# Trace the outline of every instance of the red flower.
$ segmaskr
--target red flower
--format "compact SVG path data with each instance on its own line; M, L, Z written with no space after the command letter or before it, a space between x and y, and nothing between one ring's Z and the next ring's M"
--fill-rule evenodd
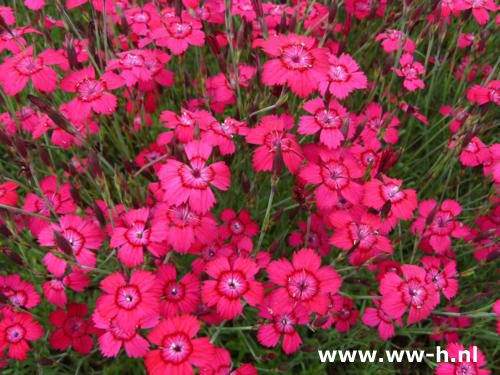
M430 314L431 310L437 305L436 292L434 286L426 281L426 271L420 267L406 264L401 266L402 278L393 272L387 273L383 278L380 283L379 289L382 296L382 309L395 320L401 318L409 306L409 314L406 323L411 324L427 318Z
M22 280L18 274L12 274L14 275L0 276L0 294L7 298L14 307L22 307L28 309L35 307L40 301L40 297L32 283Z
M326 266L321 267L321 257L312 249L304 248L293 254L292 258L292 262L284 258L273 261L268 265L267 269L270 280L279 287L271 293L273 302L280 311L286 311L287 306L303 305L309 310L321 314L326 312L328 304L328 294L337 292L342 282L340 277L333 268Z
M363 89L367 87L367 79L364 73L360 70L358 65L354 59L350 55L342 54L339 58L331 54L328 61L329 63L329 68L326 76L321 81L318 88L323 96L328 88L331 94L337 98L344 99L353 91L357 89Z
M182 107L180 116L174 112L170 111L163 111L160 116L160 121L165 122L164 126L168 129L174 129L175 135L180 142L184 144L189 142L194 139L194 133L195 127L200 117L201 112L196 111L192 112L183 108Z
M170 264L162 264L157 270L158 286L162 292L162 298L160 304L160 309L161 315L165 318L182 314L190 314L195 312L198 306L200 298L200 281L190 272L187 273L177 282L177 272L174 266Z
M425 200L420 202L418 209L420 215L411 226L412 232L416 233L429 241L430 246L435 250L437 254L443 254L451 245L451 240L449 236L461 238L468 234L468 229L461 223L453 219L461 213L461 206L455 200L444 200L439 208L434 200Z
M290 115L284 115L278 116L274 115L262 116L260 125L250 130L245 140L251 144L262 145L257 147L254 153L253 164L256 171L271 171L274 159L279 150L281 151L284 163L292 173L296 173L303 159L301 148L294 134L284 132L291 129L294 125L293 120Z
M189 205L196 213L203 214L209 211L215 203L215 198L210 187L210 184L222 190L228 190L230 183L230 171L226 164L222 161L206 165L212 150L212 146L202 141L192 141L184 146L190 165L185 164L173 159L167 159L166 164L162 166L158 174L160 179L161 185L165 192L164 200L168 203L178 206L189 201Z
M29 345L27 341L33 341L37 340L42 336L43 332L42 326L37 322L33 320L31 314L23 312L13 312L8 314L4 314L3 318L0 322L0 354L8 347L7 357L18 360L25 360L27 351L29 350Z
M298 134L314 134L320 131L320 142L330 148L335 150L345 138L341 130L346 121L348 121L347 113L346 109L334 100L330 101L328 109L325 108L325 104L321 98L315 98L304 103L303 108L314 116L301 116L298 126Z
M250 130L245 123L228 117L224 119L221 123L211 116L207 118L199 118L203 128L204 128L201 137L204 142L218 147L221 155L233 154L235 151L234 135L239 135L246 136Z
M115 248L119 247L117 255L118 259L127 267L135 267L143 262L143 248L147 249L156 256L160 255L163 247L158 243L152 242L150 238L151 230L147 225L149 214L149 208L141 208L129 211L121 217L121 223L114 228L110 242L110 247Z
M434 285L436 292L435 296L439 305L440 300L440 290L445 297L449 300L456 295L458 288L458 280L453 277L457 277L456 265L456 261L448 261L443 264L443 268L440 270L441 262L440 258L432 256L425 256L419 259L427 273L426 278L427 283Z
M446 351L448 355L448 362L440 362L435 369L435 375L454 375L458 374L471 375L489 375L491 370L481 369L481 367L485 366L487 363L483 354L476 346L469 346L468 350L469 354L469 358L466 354L459 354L465 350L463 344L456 342L446 345ZM473 355L475 350L477 354L477 362L472 361L475 359Z
M257 336L259 343L267 347L275 347L282 337L282 346L283 350L286 354L290 354L298 350L298 349L303 342L295 328L295 325L307 324L310 315L307 309L301 305L294 306L290 305L283 306L278 303L271 300L260 306L259 311L260 316L270 321L270 323L259 324Z
M339 196L354 204L358 204L362 197L363 191L362 185L357 182L353 181L353 179L362 177L364 173L363 169L359 166L355 159L347 153L343 153L340 151L320 150L318 159L316 163L310 162L300 171L300 177L309 183L319 185L315 190L316 203L320 209L330 209L334 207Z
M19 186L19 185L11 181L7 181L1 184L0 185L0 204L4 205L13 206L17 203L18 196L16 190Z
M469 318L462 316L447 316L437 315L432 317L432 321L436 328L435 333L430 335L430 340L440 341L444 339L448 342L458 342L460 337L460 331L456 330L458 328L466 328L471 325L471 321ZM459 314L460 314L460 310L457 308L449 308L444 311Z
M400 30L388 29L385 32L381 33L376 36L375 41L379 41L382 40L382 45L386 53L391 53L398 50L401 46L404 50L412 55L415 49L415 45L409 36L403 34Z
M254 276L259 270L254 260L250 258L237 257L231 264L227 257L220 257L207 264L205 272L215 280L208 280L203 282L202 291L202 299L208 306L212 306L216 305L216 312L224 319L233 319L242 313L243 307L241 301L241 297L251 306L256 306L262 302L264 291L262 284L254 281Z
M417 205L417 194L415 190L406 189L402 191L401 187L403 182L402 180L394 179L382 175L383 182L377 179L373 179L364 184L365 193L363 199L363 204L366 206L381 210L386 202L390 200L390 211L397 219L410 220L413 216L413 212Z
M39 243L43 246L56 246L58 250L62 252L67 250L59 246L63 246L54 233L56 232L65 239L71 248L72 253L80 265L92 268L96 267L96 255L90 250L95 250L100 247L104 239L104 234L96 224L87 219L74 215L64 215L59 218L59 224L51 224L43 229L38 236ZM44 257L44 262L50 271L56 273L55 269L60 267L63 271L66 266L66 261L57 257L49 252Z
M366 124L361 135L364 142L368 142L371 137L383 137L383 140L391 144L396 144L398 141L398 130L396 129L399 124L398 116L388 113L384 114L381 106L377 102L372 102L366 107L364 115L358 121L362 121L366 118Z
M327 313L328 318L326 322L320 327L324 328L328 328L335 324L336 330L340 333L347 332L351 327L356 324L358 318L359 312L356 308L352 300L343 296L336 294L330 294L330 304Z
M373 327L378 327L378 331L379 335L382 340L386 340L395 335L394 325L402 326L402 322L400 318L393 320L381 307L381 303L380 299L373 299L374 307L367 307L361 319L364 324Z
M424 87L424 82L417 76L425 73L425 68L421 63L414 61L414 58L411 54L405 53L400 57L400 63L401 69L392 68L396 73L399 77L404 77L403 85L406 89L410 91L414 91L418 88L423 89Z
M322 256L328 256L330 252L329 240L328 235L324 229L323 220L318 214L312 214L309 224L309 237L306 245L306 240L308 229L307 230L308 225L306 220L300 221L297 226L298 226L299 230L292 231L288 239L289 246L298 247L296 246L312 248L317 251Z
M219 227L221 237L225 240L232 238L233 241L237 241L243 238L247 238L251 239L259 232L259 227L256 222L252 221L251 216L249 212L245 210L240 211L239 215L236 215L235 211L231 209L226 209L221 212L221 220L225 223Z
M195 338L194 337L201 327L200 323L191 315L182 315L184 316L173 317L163 321L152 330L148 336L148 340L159 347L157 350L152 350L146 354L145 363L150 375L179 374L194 374L192 366L199 367L210 367L215 355L215 348L210 342L209 337Z
M136 331L142 326L123 328L117 322L116 317L107 319L101 316L101 314L96 310L93 315L93 320L97 328L104 330L99 336L99 345L101 353L106 357L113 357L117 356L122 346L123 346L128 357L135 358L140 357L144 357L148 351L149 347L149 342ZM144 323L141 328L150 328L152 324ZM153 321L155 325L157 321Z
M116 107L117 99L114 95L108 92L108 90L114 90L124 85L125 83L121 77L109 71L102 74L100 78L96 78L95 71L91 65L80 70L72 72L61 80L60 85L63 92L73 92L79 95L66 105L71 118L76 121L82 120L87 118L92 110L97 113L102 114L112 114Z
M157 45L160 46L169 48L172 54L176 55L180 55L186 51L190 45L199 46L203 46L205 41L205 35L202 30L202 24L193 18L186 11L182 15L182 21L177 17L173 16L167 18L164 22L164 26L157 28L150 33L155 40Z
M96 311L105 319L110 319L115 318L117 326L126 331L132 331L139 325L144 325L148 322L156 322L159 316L159 291L156 277L153 273L140 270L135 270L132 274L128 282L126 282L122 275L117 272L110 275L101 282L100 287L106 294L99 297L96 304Z
M88 307L84 304L74 303L69 303L66 310L60 309L53 312L49 315L49 320L51 324L58 328L52 332L49 341L52 348L64 351L72 344L74 350L83 355L88 354L91 350L94 344L92 339L91 334L96 332L91 321L84 319L88 311Z
M0 82L6 94L13 96L20 92L26 85L31 77L34 88L49 94L56 89L57 78L57 74L53 69L48 67L48 65L60 64L64 61L64 57L55 51L48 49L41 53L35 57L33 54L34 47L30 46L14 56L6 59L4 63L0 66Z
M493 11L493 12L497 10L497 7L494 0L463 0L464 5L463 10L472 9L472 13L477 22L481 25L485 25L489 19L489 15L488 10Z
M187 253L195 244L200 243L206 244L211 242L217 238L217 224L212 214L208 213L202 215L195 212L186 204L178 206L170 206L164 203L160 203L155 208L152 222L151 235L151 240L157 242L165 241L169 245L176 251L180 253Z
M318 48L314 46L316 42L315 38L290 33L287 35L278 35L272 36L268 39L257 43L267 54L273 58L265 63L262 67L262 82L269 86L287 84L295 94L302 98L306 97L318 88L319 79L327 72L328 64L327 50L323 48Z
M87 272L76 267L72 266L72 272L71 272L65 276L65 269L58 269L57 265L52 265L47 267L54 276L53 278L45 282L41 285L43 290L44 295L48 301L56 306L61 307L65 305L67 301L66 288L69 288L78 292L83 292L90 283L90 280L87 275Z

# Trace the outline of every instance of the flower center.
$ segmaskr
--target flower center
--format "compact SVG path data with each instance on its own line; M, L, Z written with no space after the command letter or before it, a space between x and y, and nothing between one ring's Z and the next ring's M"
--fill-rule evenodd
M15 344L21 341L24 337L26 333L26 331L24 327L19 324L17 324L10 326L6 331L6 341L7 341L12 344Z
M79 95L80 100L86 102L95 100L99 98L102 94L105 89L104 84L99 80L85 79L77 85L77 91Z
M239 220L235 220L231 223L230 227L233 233L235 234L239 234L243 231L244 227Z
M187 335L181 332L166 336L163 341L163 348L161 353L164 361L168 363L179 364L187 360L187 358L192 354L193 348L191 341Z
M184 285L175 281L169 281L165 287L165 297L168 301L172 302L176 302L181 300L184 298L185 294L185 289Z
M419 280L413 280L408 281L405 285L403 291L403 300L407 305L411 305L418 309L422 308L424 302L427 296L427 292Z
M238 298L248 290L248 285L244 276L240 272L236 271L229 271L222 274L219 279L218 285L218 289L221 294L226 297L232 299Z
M120 287L117 291L115 298L117 305L121 308L127 310L131 310L135 308L141 301L141 295L140 291L136 286L132 285L128 285L126 286Z
M282 49L282 55L281 59L284 65L289 69L303 71L311 68L313 63L314 59L310 52L305 48L304 44L297 44L293 45L287 46Z
M168 28L170 33L173 37L178 39L182 39L186 37L191 33L192 29L191 25L183 23L171 23Z
M304 270L298 270L291 274L288 279L287 285L286 287L290 296L295 299L302 301L306 301L314 297L318 293L319 289L319 285L318 281L314 275L308 271L303 269Z
M348 73L346 67L342 65L332 65L330 69L330 78L335 82L343 82L347 81L348 77Z
M43 68L42 67L42 65L37 62L37 60L30 56L27 56L20 60L17 64L17 70L22 74L27 75L31 75Z
M341 119L337 112L335 111L328 110L324 109L316 114L315 117L317 122L325 128L337 128L339 127L341 123Z
M79 232L72 228L68 228L66 229L65 229L63 234L64 238L68 241L75 255L79 255L80 252L84 246L85 242L84 238Z
M140 13L136 13L133 18L134 22L141 23L146 23L150 18L149 14L146 12L138 12Z

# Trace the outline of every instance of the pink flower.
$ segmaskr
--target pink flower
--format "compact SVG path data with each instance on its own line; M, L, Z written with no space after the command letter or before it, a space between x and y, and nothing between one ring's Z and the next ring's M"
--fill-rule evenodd
M155 207L152 223L151 234L151 240L157 242L165 241L169 245L176 251L180 253L187 253L195 244L200 243L206 244L212 242L217 236L217 224L212 214L208 213L204 214L199 214L193 211L189 206L185 204L178 206L171 206L161 203Z
M339 99L344 99L353 91L357 89L363 89L367 87L367 79L364 73L360 69L355 60L349 54L343 54L339 57L332 55L329 56L329 68L326 77L322 79L319 85L320 94L324 95L327 90L334 96Z
M312 214L309 224L309 237L306 245L307 228L308 224L305 220L299 222L298 225L299 230L292 231L288 239L289 246L295 246L306 247L314 249L322 256L328 256L330 252L329 240L328 235L324 228L323 219L317 214Z
M259 315L271 322L259 325L258 329L257 338L260 344L266 347L275 347L282 337L282 346L283 350L286 354L290 354L298 350L298 349L303 342L295 328L296 325L302 325L307 323L310 315L307 309L301 305L294 306L288 305L282 305L272 300L265 303L259 307Z
M26 309L34 308L40 301L40 297L32 283L22 280L18 274L12 274L14 275L0 276L0 294L7 298L10 303L15 307L22 307Z
M293 126L293 119L288 115L283 115L279 116L273 115L268 115L261 118L260 125L250 130L245 140L251 144L261 145L255 149L253 160L253 164L256 171L271 171L274 159L279 151L281 150L283 160L288 169L293 173L296 173L303 159L301 148L294 134L286 133L285 130L290 130Z
M411 226L412 232L416 233L429 241L430 246L435 250L437 254L443 254L451 245L451 237L460 238L464 237L469 232L463 224L453 219L460 214L461 210L459 203L453 200L444 200L440 207L434 200L425 200L420 202L418 209L420 215Z
M158 281L155 275L150 272L139 270L134 270L128 282L123 277L119 272L115 272L107 277L101 282L100 287L106 294L100 296L96 303L96 311L105 319L110 319L115 318L117 326L126 331L131 331L135 329L137 325L145 325L145 322L155 322L159 317L159 296Z
M61 80L60 85L63 92L73 92L79 95L68 103L67 106L71 119L76 121L86 119L92 110L99 114L112 114L116 107L117 99L114 95L108 92L108 90L113 90L125 85L123 79L116 74L108 71L102 74L100 78L96 78L95 71L91 65L80 70L72 72Z
M159 348L151 351L146 354L145 363L150 375L177 374L194 374L192 366L199 367L209 367L214 359L215 355L215 348L210 342L209 337L193 338L201 328L201 324L192 315L182 315L184 316L173 317L163 321L152 330L148 336L148 340Z
M235 152L236 148L234 141L236 135L246 136L250 130L245 123L229 117L220 122L211 116L208 118L199 119L204 130L201 136L202 140L207 143L218 147L221 155L233 154Z
M409 314L406 323L411 324L427 318L430 314L431 310L437 305L436 292L433 284L429 284L426 280L426 271L420 267L406 264L401 266L402 278L393 272L387 273L382 279L379 286L379 290L382 296L382 308L391 318L396 319L401 318L409 306Z
M196 213L203 214L209 211L215 203L215 198L210 187L210 184L221 190L228 190L230 183L230 171L226 164L222 161L206 165L212 150L212 146L202 141L193 141L183 146L190 164L190 165L185 164L173 159L167 159L166 164L162 166L159 173L160 183L165 192L164 200L168 203L178 206L189 201L189 205Z
M262 82L268 86L279 85L286 85L290 87L292 91L300 97L305 98L318 88L318 84L322 76L327 73L328 65L327 49L314 47L316 42L315 38L298 35L291 33L287 35L275 35L266 40L260 40L256 44L262 48L272 59L266 62L262 67Z
M182 16L182 21L177 17L173 16L167 18L164 22L165 26L154 29L151 34L158 46L166 47L175 55L180 55L186 51L190 45L199 46L203 46L205 41L205 35L202 30L202 24L198 21L194 19L186 12Z
M361 117L360 121L366 120L366 124L360 137L366 142L371 137L382 137L385 142L392 144L396 144L398 141L398 132L397 128L399 125L399 121L396 115L389 113L384 114L381 106L377 102L372 102L366 107L364 115Z
M65 276L65 268L58 269L60 262L55 256L56 261L52 263L48 262L48 269L52 271L53 277L41 285L45 296L49 302L58 307L64 306L67 302L66 289L69 288L78 292L83 292L90 283L91 282L86 272L72 265L72 271Z
M379 41L382 40L382 45L386 53L391 53L401 48L408 53L413 54L415 49L415 45L409 36L403 34L400 30L388 29L385 32L381 33L376 36L375 41Z
M83 266L94 268L96 264L96 255L90 250L95 250L100 247L104 239L104 234L99 227L87 219L74 215L64 215L59 218L59 224L52 224L43 229L38 236L39 243L43 246L56 246L59 252L63 252L70 250L75 257L78 263ZM57 257L49 252L44 257L44 262L51 272L60 267L63 269L66 267L66 261ZM66 241L70 249L64 248L63 241ZM63 239L58 239L59 235Z
M43 333L43 328L39 323L33 320L31 314L23 312L14 312L9 314L4 314L3 318L0 322L0 353L8 348L7 357L17 360L26 360L27 352L29 349L29 345L27 341L34 341L39 339Z
M464 10L468 9L472 9L472 13L477 22L481 25L485 25L489 19L489 15L488 10L492 11L496 11L497 7L494 0L463 0Z
M485 104L489 102L493 102L497 105L500 105L500 80L490 80L485 87L477 85L473 85L467 90L466 95L468 100L474 103Z
M465 166L471 167L475 167L482 164L490 159L490 153L486 145L477 137L472 137L464 148L460 146L463 142L458 143L453 141L449 144L449 149L458 148L462 151L459 156L460 162Z
M14 206L17 202L18 196L16 190L19 186L18 184L11 181L7 181L1 184L0 185L0 204L10 206Z
M281 311L286 311L286 308L290 306L304 305L309 310L321 314L325 314L329 302L328 298L328 294L337 292L342 282L340 277L334 269L328 266L321 267L321 257L312 249L305 248L293 253L292 262L284 258L273 261L268 265L267 269L270 280L279 287L271 293L273 303Z
M130 26L132 31L133 32L139 35L147 35L151 29L151 26L159 23L160 19L158 11L154 3L148 3L141 7L130 7L124 10L124 14L126 18L127 22Z
M430 335L430 340L440 341L444 339L448 342L458 342L460 338L460 331L457 331L456 328L468 328L471 324L471 319L463 316L457 316L459 317L451 316L437 315L432 317L432 323L436 326L435 333ZM454 313L460 313L459 308L448 308L444 311Z
M335 228L334 234L330 239L330 244L334 245L346 251L353 250L349 258L349 262L353 265L360 265L374 258L382 253L392 254L393 250L389 239L380 233L381 221L379 217L369 213L365 213L358 217L354 214L350 214L346 211L335 211L330 214L329 218L330 222Z
M160 304L160 309L161 315L165 318L177 315L194 313L197 309L200 298L200 281L190 272L187 273L177 282L177 272L174 266L170 264L162 264L158 269L157 274L158 282L158 286L162 291L162 298Z
M345 123L349 121L346 109L334 100L331 100L327 109L325 108L325 104L321 98L315 98L304 103L303 109L314 116L301 116L298 126L298 134L314 134L320 131L320 142L330 148L335 150L345 138L342 129Z
M451 260L443 263L443 268L440 270L441 262L440 258L432 256L425 256L419 259L427 273L426 280L428 284L434 285L436 292L437 305L440 301L440 290L445 297L449 300L456 295L458 288L458 280L453 277L457 277L456 262Z
M461 48L465 48L471 45L473 42L475 38L474 34L461 33L459 36L458 41L458 47Z
M149 212L149 208L139 208L141 209L132 210L123 215L120 225L115 227L111 236L110 245L111 248L119 248L117 254L118 259L127 267L135 267L143 262L143 248L145 248L158 257L161 252L161 244L152 242L150 238L151 229L148 225Z
M349 14L354 14L357 19L362 20L370 15L372 11L372 7L375 11L375 15L379 17L383 17L384 12L387 5L387 0L382 0L376 3L373 3L369 0L346 0L346 12Z
M392 68L396 73L399 77L404 77L403 86L408 90L412 92L418 88L423 89L424 87L424 82L417 76L425 73L424 67L421 63L414 61L412 54L404 53L400 59L400 63L401 69Z
M255 306L261 303L264 295L264 289L261 283L255 281L254 276L259 270L254 260L250 258L237 257L231 264L227 257L220 257L206 264L205 272L214 280L208 280L203 282L202 291L202 300L209 306L216 306L217 313L224 319L232 319L241 314L243 310L243 306L240 298L242 298L251 306Z
M104 357L116 357L123 346L127 355L127 356L133 358L144 357L148 351L150 343L137 332L140 326L123 328L117 322L117 317L106 319L96 310L93 315L93 320L97 328L103 330L98 339L100 350ZM150 328L150 324L143 324L143 328Z
M362 185L353 180L363 176L364 172L354 158L347 153L343 153L340 151L320 150L317 163L309 162L300 172L300 177L309 183L318 185L315 191L316 202L319 208L324 209L330 209L334 207L339 196L354 204L359 203L362 197L363 191Z
M231 366L230 353L226 350L222 348L216 348L214 357L211 362L209 366L200 369L200 374L205 375L258 375L257 370L253 365L249 364L244 364L235 370L231 371Z
M41 34L39 31L31 27L27 26L28 27L20 27L5 31L0 34L0 52L2 52L6 49L15 54L21 52L21 47L27 46L26 40L21 36L28 33L32 33Z
M94 343L90 334L96 333L95 329L91 321L84 319L88 311L88 307L84 304L76 303L69 303L66 310L60 309L53 312L49 315L49 320L51 324L58 328L52 332L49 341L51 347L55 349L65 351L71 345L75 351L83 355L88 354L93 347Z
M373 299L374 307L367 307L361 319L364 324L374 328L374 327L378 327L378 331L379 335L382 340L387 340L395 335L394 325L403 326L400 318L393 320L381 307L381 303L380 299Z
M329 296L330 302L327 313L327 319L325 323L321 325L322 329L329 328L334 324L336 329L340 334L346 332L357 323L359 312L356 308L352 300L338 294L331 293Z
M222 114L227 106L234 104L236 101L232 90L226 77L222 72L212 77L208 77L206 80L206 91L210 104L210 108L217 114Z
M64 57L55 51L48 49L36 56L33 55L34 50L34 46L30 46L11 58L4 59L5 61L0 67L0 82L6 94L13 96L20 92L26 85L31 77L33 85L36 89L46 93L50 93L56 89L57 78L57 74L53 69L48 67L48 65L60 64L64 61Z
M256 222L252 221L251 216L249 212L245 210L240 211L239 215L236 215L235 211L231 209L226 209L221 212L221 220L225 223L219 227L221 236L225 241L231 237L233 240L237 241L245 237L251 239L258 233L259 227Z
M163 111L160 116L160 121L165 122L164 126L169 129L174 129L175 135L181 143L186 144L194 139L194 133L195 127L198 121L200 116L200 111L192 112L182 108L180 117L175 112L169 111Z
M446 351L448 355L448 362L440 362L435 369L435 374L438 375L472 374L476 375L490 375L490 370L480 368L487 364L483 353L475 346L470 345L468 349L469 355L463 353L464 347L461 343L455 342L453 343L449 343L446 347ZM473 355L475 350L477 354L477 360L475 363ZM462 355L459 353L462 352Z
M413 212L417 206L417 194L415 190L408 189L402 190L401 188L403 180L393 179L382 174L382 181L377 179L373 179L364 184L364 191L363 204L368 207L371 207L378 210L381 210L386 202L390 201L390 210L397 219L410 220L413 216Z

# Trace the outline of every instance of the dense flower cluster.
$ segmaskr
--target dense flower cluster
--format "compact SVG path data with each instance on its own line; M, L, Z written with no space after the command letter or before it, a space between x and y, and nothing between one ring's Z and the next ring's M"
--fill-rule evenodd
M148 374L256 375L261 362L307 350L309 339L328 340L336 335L376 335L384 342L409 333L408 326L420 323L432 341L446 340L449 357L457 361L434 365L436 375L491 373L482 351L476 363L457 358L465 343L476 345L464 332L478 316L500 321L500 305L490 266L500 252L500 145L491 140L491 114L500 102L496 65L480 56L491 48L488 36L500 24L494 0L439 0L432 4L361 0L274 3L257 0L184 0L180 1L72 0L50 4L42 0L25 0L27 18L15 7L0 6L0 88L5 106L0 115L0 151L4 156L0 181L0 254L13 264L0 270L0 368L32 356L41 364L39 347L46 338L52 363L56 351L92 356L140 358ZM484 272L485 288L477 297L483 304L471 313L467 302L479 288L466 278ZM430 102L442 100L439 90L421 94L436 87L449 92L444 76L460 89L438 108ZM378 26L373 35L355 33L373 22ZM423 163L430 163L416 181L413 171ZM486 196L474 199L476 185ZM430 192L428 181L435 179L437 188ZM430 158L438 148L441 154L436 162ZM445 145L434 141L445 133ZM441 44L433 57L433 43ZM93 19L85 29L79 23ZM50 37L65 34L65 41ZM61 21L45 14L59 14Z

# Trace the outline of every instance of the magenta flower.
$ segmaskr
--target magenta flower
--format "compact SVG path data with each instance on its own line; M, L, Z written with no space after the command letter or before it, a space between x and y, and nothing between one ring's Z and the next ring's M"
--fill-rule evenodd
M330 101L328 109L326 109L323 100L319 98L316 98L304 103L303 108L313 116L301 116L298 126L298 134L314 134L320 131L320 142L330 148L335 150L345 138L342 132L342 128L346 121L348 121L347 110L337 102L333 100Z
M36 89L46 93L50 93L56 89L57 77L57 73L48 65L60 64L64 61L64 57L54 50L48 49L34 57L34 47L30 46L25 49L14 56L6 59L4 63L0 65L0 82L6 94L12 96L22 91L31 78L33 85Z
M205 35L202 30L202 24L197 20L193 18L186 12L182 17L182 21L177 17L173 16L167 18L164 22L164 26L154 29L151 34L158 46L166 47L175 55L180 55L186 51L190 45L199 46L203 46L205 42Z
M286 133L285 130L290 130L293 126L293 119L288 115L276 116L275 114L261 117L260 125L254 128L251 128L246 138L247 143L261 145L254 150L253 164L256 171L271 171L276 154L281 150L284 163L292 173L296 173L303 159L301 148L294 134Z
M158 349L150 351L146 354L145 363L150 375L177 374L194 374L193 366L198 367L209 367L214 359L215 355L215 347L210 342L209 337L194 338L202 326L192 315L184 315L183 316L173 317L163 321L152 330L148 336L148 340L153 344L158 346Z
M33 320L31 314L23 312L13 312L8 314L4 314L2 319L0 322L0 353L1 353L8 349L7 354L8 358L22 361L26 360L27 354L29 347L28 341L36 341L43 335L43 327L37 322Z
M382 45L386 53L391 53L401 48L406 52L413 54L415 49L415 45L409 36L403 34L400 30L388 29L381 33L376 36L375 41L379 41L382 40Z
M203 282L202 291L202 300L209 306L216 306L217 313L225 320L233 319L242 313L243 309L241 297L251 306L255 306L261 303L264 295L264 289L262 284L254 280L254 276L259 270L254 260L248 257L237 257L234 261L230 263L227 257L220 257L206 264L205 272L213 279Z
M372 137L381 137L386 143L395 144L398 142L398 132L397 128L399 125L399 121L396 115L389 113L383 113L382 107L377 102L371 102L366 108L363 117L358 121L362 121L366 119L366 124L360 137L366 142Z
M200 281L190 272L187 273L177 282L177 272L174 266L167 263L160 266L157 271L158 285L162 291L162 295L160 305L160 311L163 318L184 314L190 314L195 312L198 306L200 298Z
M67 106L70 117L76 121L86 119L90 114L92 110L99 114L112 114L116 107L117 97L107 91L119 88L125 84L124 80L116 74L108 71L102 74L101 78L96 78L95 72L93 66L88 66L81 70L72 72L61 80L60 85L63 92L73 92L79 95L69 102Z
M399 77L404 77L403 86L408 90L412 92L416 90L417 88L422 89L424 88L424 82L417 76L424 74L425 72L424 66L421 63L414 61L414 57L411 54L405 53L400 57L400 69L392 68L396 73Z
M463 352L465 350L463 345L458 342L448 343L446 347L446 351L448 355L448 362L440 362L435 369L435 375L447 375L464 374L485 375L489 375L492 371L481 368L487 364L487 362L482 352L477 347L469 346L468 350L470 354L470 358L465 355L459 355L459 352ZM477 362L473 362L473 351L477 350Z
M92 350L94 343L90 335L97 332L93 324L90 320L85 319L89 308L84 304L76 303L69 303L66 310L60 309L53 312L49 315L50 324L58 328L51 333L49 340L50 346L55 349L65 351L70 345L77 352L83 355L87 354Z
M329 296L330 303L326 315L327 319L325 323L320 326L324 329L329 328L335 325L335 329L340 333L346 332L357 323L359 312L351 299L337 294L331 293Z
M458 288L458 281L455 277L457 276L456 266L456 262L451 260L445 262L440 260L442 259L432 256L425 256L419 259L427 273L426 278L427 283L434 285L436 292L437 305L440 301L440 291L449 301L456 295ZM441 270L441 262L443 266Z
M353 180L363 176L364 172L354 158L347 153L343 153L340 151L320 150L317 163L309 162L300 172L300 177L309 183L318 185L315 191L316 202L319 208L324 209L330 209L334 207L339 196L354 204L359 203L362 197L363 191L362 185Z
M340 277L334 269L328 266L321 266L321 257L312 249L304 248L293 254L292 258L292 262L284 258L273 261L268 265L267 269L270 280L279 287L271 293L272 302L281 311L286 311L287 307L301 305L314 312L321 314L326 312L329 301L328 294L337 292L342 282Z
M142 325L152 327L159 318L159 291L157 278L153 273L140 270L134 270L128 282L124 278L119 272L115 272L107 277L101 282L100 287L106 294L100 296L96 303L96 312L101 315L103 319L111 319L115 318L117 326L126 331L133 331L138 325Z
M343 54L339 57L332 55L329 56L329 67L326 76L321 81L319 85L320 94L324 95L327 90L335 97L339 99L344 99L353 91L357 89L362 89L366 88L368 82L366 76L360 69L355 60L349 54Z
M185 164L173 159L167 159L166 164L162 166L158 174L159 176L161 185L165 192L164 200L168 203L178 206L189 201L189 205L196 213L203 214L209 211L215 203L215 197L210 187L210 185L222 190L228 190L230 183L230 171L226 164L222 161L213 163L209 165L206 164L212 151L211 145L201 141L193 141L183 146L190 164L190 165Z
M15 307L21 307L27 309L34 308L40 301L40 297L33 285L29 282L22 280L20 276L16 274L11 274L13 275L0 276L0 294L7 298L11 305Z
M236 135L245 136L249 133L249 129L245 123L229 117L220 122L211 116L200 116L200 123L203 130L201 137L204 142L218 147L221 154L222 155L234 154L236 147L234 142Z
M264 41L259 41L258 45L272 58L262 66L262 82L268 86L279 85L286 85L290 87L293 92L302 98L306 97L314 91L318 89L318 84L322 76L326 74L328 67L327 49L314 47L316 42L314 38L293 34L291 33L287 35L275 35Z
M497 7L494 0L462 0L464 5L463 10L472 9L472 14L476 20L480 25L485 25L489 19L489 15L488 11L493 11L494 13L497 9Z
M426 271L420 267L406 264L401 266L402 278L393 272L387 273L380 282L379 289L382 296L382 308L392 319L400 319L409 307L409 314L406 323L411 324L427 318L430 314L431 310L437 305L436 292L433 284L428 284L426 276Z
M269 348L277 346L282 337L282 346L283 350L287 355L297 351L302 343L302 340L295 328L296 325L302 325L307 323L310 315L307 309L302 305L290 306L292 305L284 306L272 301L268 301L260 306L258 315L270 322L259 325L257 334L257 338L260 344Z
M19 186L18 184L11 181L7 181L1 184L0 185L0 204L9 206L13 206L17 203L18 197L16 190Z
M395 331L394 326L397 325L402 326L402 322L401 319L392 319L381 307L381 303L380 299L373 299L374 307L367 307L361 319L364 324L371 327L377 327L379 335L382 340L387 340L395 335Z

